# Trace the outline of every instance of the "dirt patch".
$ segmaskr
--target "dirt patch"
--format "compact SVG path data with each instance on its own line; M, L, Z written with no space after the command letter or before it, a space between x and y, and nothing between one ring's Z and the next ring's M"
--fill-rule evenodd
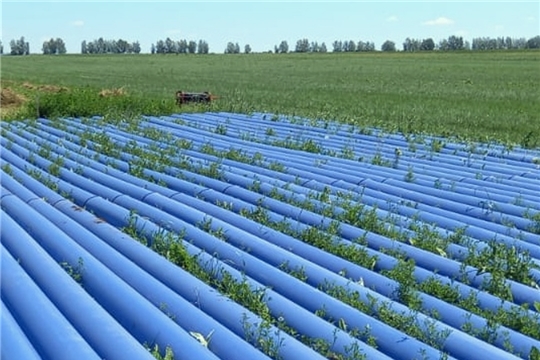
M23 82L22 87L23 87L30 90L36 90L53 93L65 92L69 90L68 89L67 87L52 85L35 85L31 83L27 82Z
M28 82L24 82L21 86L27 89L33 90L36 89L36 86Z
M10 107L11 108L20 106L27 101L26 97L16 92L9 88L2 88L1 91L0 100L0 104L2 108L6 108Z
M17 92L10 88L6 87L2 87L0 93L0 119L3 119L17 113L25 104L28 100L25 96Z
M99 92L99 96L102 97L108 97L123 96L127 95L127 93L124 89L123 86L122 88L104 89Z
M67 92L69 88L65 87L52 85L43 85L38 87L39 90L42 91L54 93Z

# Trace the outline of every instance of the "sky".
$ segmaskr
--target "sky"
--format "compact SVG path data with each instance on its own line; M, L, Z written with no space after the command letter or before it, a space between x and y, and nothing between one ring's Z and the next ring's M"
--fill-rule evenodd
M68 53L80 53L82 40L92 41L102 37L106 39L123 39L130 42L139 41L143 52L150 52L151 45L168 37L174 40L205 40L209 45L210 52L223 53L228 42L239 43L242 50L247 43L256 52L272 50L283 40L288 41L289 49L293 50L297 40L306 38L310 41L325 42L330 52L335 40L373 41L378 50L385 40L394 41L398 49L402 49L402 43L407 37L418 39L432 38L437 42L452 35L460 36L469 41L476 37L523 37L527 39L540 34L540 4L539 0L526 2L512 1L503 2L491 1L470 2L458 1L376 1L295 1L144 1L31 1L1 0L2 27L0 37L4 45L4 51L9 52L9 41L24 36L29 43L31 53L41 53L43 41L59 37L64 40Z

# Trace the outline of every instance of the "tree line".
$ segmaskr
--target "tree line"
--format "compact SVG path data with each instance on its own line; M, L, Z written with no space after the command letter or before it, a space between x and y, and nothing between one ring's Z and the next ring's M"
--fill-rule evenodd
M152 42L151 47L151 54L196 54L194 53L203 54L209 54L209 46L207 42L203 40L196 41L184 39L175 41L168 37L164 40L158 40L155 45Z
M138 41L131 43L127 41L122 39L114 40L108 40L101 38L91 41L87 42L86 40L82 41L81 46L81 54L139 54L141 51L141 47Z
M11 50L10 53L12 55L29 55L30 53L30 49L29 42L25 41L25 39L23 35L20 39L16 40L11 40L10 42L10 46ZM0 40L0 48L1 52L0 53L3 54L3 45Z
M421 39L405 38L400 51L395 42L387 39L381 46L381 51L386 52L402 51L406 52L429 51L450 51L471 50L475 51L492 50L509 50L540 49L540 35L528 39L524 38L498 37L494 38L486 37L473 38L471 42L465 40L460 36L452 35L436 43L432 38ZM81 41L81 54L139 54L141 50L140 42L136 41L132 43L122 39L114 40L108 40L101 38L91 41ZM151 44L150 54L209 54L209 44L204 40L190 40L184 39L175 41L168 37ZM284 40L266 52L279 54L295 52L300 53L324 53L329 52L324 42L320 43L304 38L297 40L294 50L290 48L288 42ZM331 44L333 52L367 52L376 51L375 43L370 41L336 40ZM51 39L43 42L42 53L46 55L66 54L66 45L61 38ZM19 40L10 40L10 55L30 55L30 46L23 36ZM241 48L238 42L228 42L224 50L224 54L241 54ZM243 48L243 53L248 54L252 52L251 46L247 43ZM4 54L4 46L0 39L0 54Z
M58 38L54 39L52 38L48 41L44 41L42 48L42 50L43 54L48 55L60 54L64 54L66 53L66 49L64 41L62 39Z

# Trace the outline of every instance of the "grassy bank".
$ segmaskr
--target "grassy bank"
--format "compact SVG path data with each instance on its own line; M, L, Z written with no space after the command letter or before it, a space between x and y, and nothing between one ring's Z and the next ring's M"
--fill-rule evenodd
M55 56L2 57L2 84L49 84L69 88L73 91L38 96L27 91L28 105L23 116L41 113L45 116L68 115L81 116L109 113L123 114L158 113L207 110L207 107L185 107L179 110L174 103L174 91L210 91L220 97L209 110L245 112L259 111L339 120L366 126L376 126L392 131L419 132L479 140L495 139L531 147L540 146L540 86L540 52L467 52L463 53L428 53L318 54L184 55L115 55L87 56L77 55ZM125 96L104 99L97 95L101 89L123 89Z

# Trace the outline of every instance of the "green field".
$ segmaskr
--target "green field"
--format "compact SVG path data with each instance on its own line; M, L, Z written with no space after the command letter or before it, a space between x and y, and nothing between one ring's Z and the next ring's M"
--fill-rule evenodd
M96 99L89 101L105 113L118 101L123 102L122 109L132 109L129 116L137 113L199 111L209 109L189 106L178 110L174 103L174 91L209 91L221 97L209 108L213 111L267 112L337 120L362 125L379 127L392 131L418 132L478 140L490 139L532 147L540 147L540 51L500 52L410 53L292 54L208 55L81 55L12 57L7 55L1 58L3 86L18 87L29 99L29 110L17 116L31 116L37 95L19 86L24 82L65 86L76 91L55 96L63 98L56 102L50 94L40 99L60 113L67 112L71 115L86 115L77 111L86 101L76 93L80 91L94 94L101 89L122 88L127 92L127 99L108 101Z

